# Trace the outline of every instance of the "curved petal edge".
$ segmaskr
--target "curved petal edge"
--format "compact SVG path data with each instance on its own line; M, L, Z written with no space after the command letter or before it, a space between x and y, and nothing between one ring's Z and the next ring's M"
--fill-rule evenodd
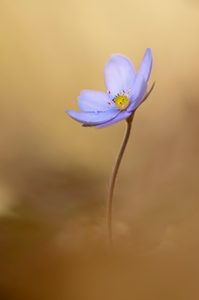
M151 71L152 67L152 53L150 48L147 48L144 55L138 70L137 74L138 74L143 77L145 81L148 81Z

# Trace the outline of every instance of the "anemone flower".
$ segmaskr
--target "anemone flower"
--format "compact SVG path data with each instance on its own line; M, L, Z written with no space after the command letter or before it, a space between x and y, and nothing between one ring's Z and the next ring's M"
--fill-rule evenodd
M123 55L117 54L112 55L105 66L104 74L105 78L106 92L91 90L82 90L78 99L79 111L67 110L65 111L70 117L86 126L93 126L99 128L103 128L123 120L127 120L127 127L123 141L115 163L111 177L108 198L107 220L109 237L110 244L112 244L112 202L115 183L119 168L130 134L132 122L135 112L141 103L146 100L154 87L154 83L147 93L147 83L151 72L152 64L152 56L151 49L147 48L137 72L136 73L129 59Z
M150 75L152 64L152 57L151 50L148 48L145 53L140 65L137 73L135 73L134 69L129 59L124 56L116 54L112 55L105 66L104 74L105 76L105 83L107 91L106 93L101 91L87 90L82 90L78 99L78 104L80 111L66 110L66 112L70 117L86 126L94 126L99 128L107 126L128 118L142 102L146 93L148 80Z

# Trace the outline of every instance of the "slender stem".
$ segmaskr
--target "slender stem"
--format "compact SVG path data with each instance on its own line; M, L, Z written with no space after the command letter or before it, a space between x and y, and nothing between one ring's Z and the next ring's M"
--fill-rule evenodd
M133 118L134 118L134 112L130 117L126 119L127 123L127 125L123 141L122 142L120 149L117 156L110 179L110 183L108 196L107 209L107 219L108 233L108 237L110 245L112 245L112 213L113 199L114 189L117 177L118 172L120 165L126 146L128 142L131 130Z
M123 155L128 142L131 130L132 124L133 119L135 114L136 108L129 118L126 119L127 123L126 131L118 154L116 158L116 159L110 179L110 183L108 196L107 209L107 218L108 234L109 244L112 245L112 214L113 198L114 190L118 172ZM148 98L152 91L155 85L155 82L154 82L149 90L145 95L142 101L142 103Z

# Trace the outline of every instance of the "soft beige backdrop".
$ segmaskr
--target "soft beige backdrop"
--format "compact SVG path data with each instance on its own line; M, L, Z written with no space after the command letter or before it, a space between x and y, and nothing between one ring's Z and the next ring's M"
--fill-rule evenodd
M156 0L93 1L1 0L0 5L0 270L0 300L34 299L104 300L153 299L197 300L199 296L198 280L199 270L198 258L199 246L199 199L198 172L199 164L199 87L198 83L199 73L199 1L179 0L160 1ZM105 62L112 53L121 53L129 57L137 68L147 46L152 49L154 61L150 84L156 79L156 86L150 98L137 112L131 137L120 172L115 195L114 218L115 248L112 255L107 250L105 220L106 197L108 177L123 134L124 124L120 123L105 129L82 128L80 124L67 117L63 111L67 108L76 109L76 100L81 88L104 90L103 71Z

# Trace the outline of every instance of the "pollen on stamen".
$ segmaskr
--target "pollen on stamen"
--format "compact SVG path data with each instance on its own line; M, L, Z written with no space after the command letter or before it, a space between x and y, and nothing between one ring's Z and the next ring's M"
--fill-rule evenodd
M113 100L116 106L121 110L122 110L126 109L129 104L129 101L126 95L122 95L118 94L118 96L117 94Z

